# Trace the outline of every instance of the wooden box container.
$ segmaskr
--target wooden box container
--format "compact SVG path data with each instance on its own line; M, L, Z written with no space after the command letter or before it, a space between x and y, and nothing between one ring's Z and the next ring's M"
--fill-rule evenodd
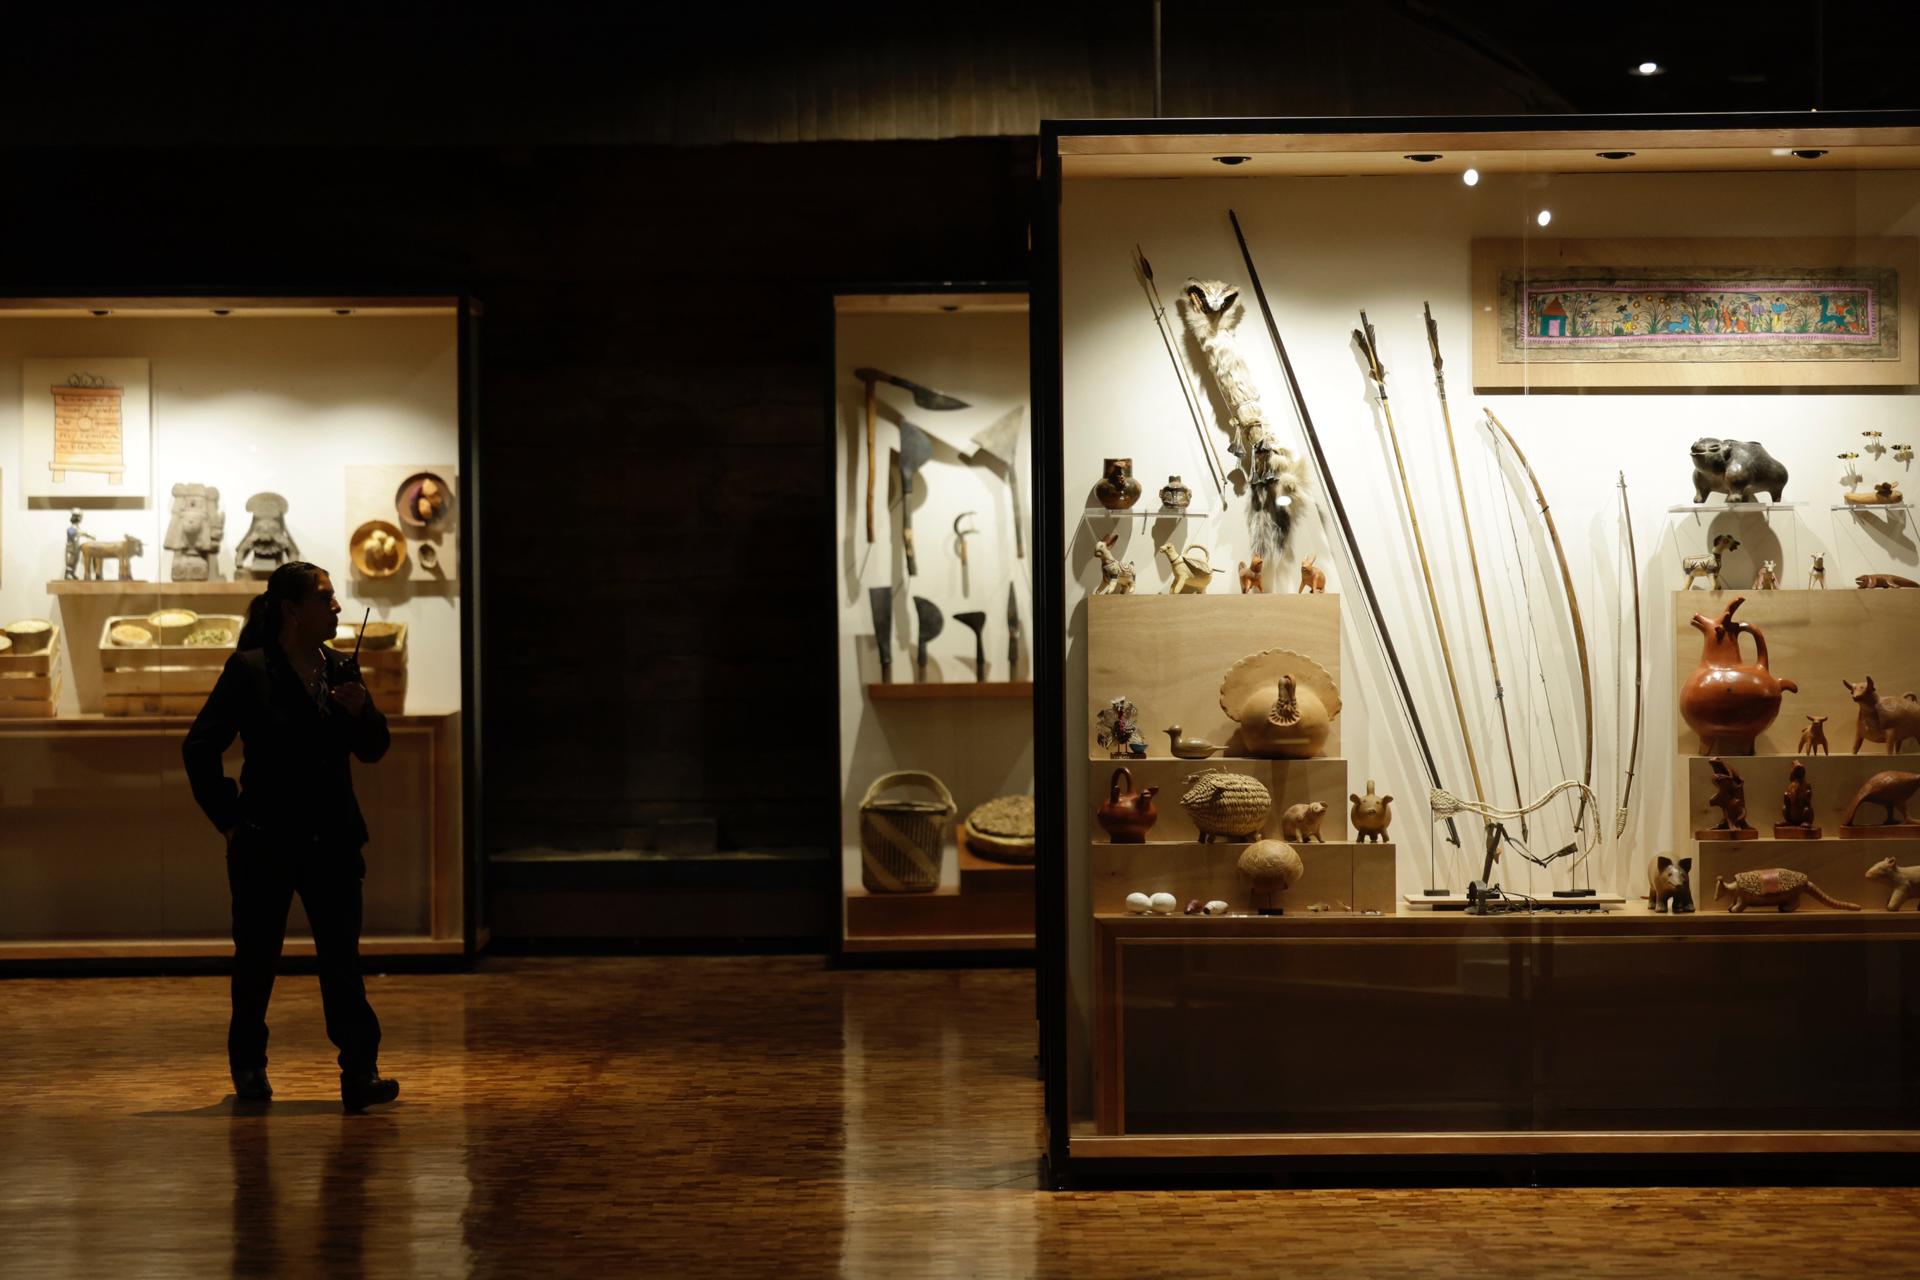
M115 644L111 638L113 627L128 623L152 630L144 616L109 616L103 624L99 642L104 714L111 716L158 715L197 715L234 649L244 619L233 615L202 615L193 630L216 628L229 632L230 640L226 645L159 644L136 646Z
M61 683L59 657L61 642L61 628L54 625L46 648L33 654L18 654L10 650L0 653L0 719L49 718L55 716Z
M362 644L358 657L364 682L377 707L384 713L397 714L404 712L407 686L408 640L407 623L394 624L395 633L392 645L376 648ZM358 624L341 624L339 635L327 644L339 652L351 654L354 648L353 634L358 632Z

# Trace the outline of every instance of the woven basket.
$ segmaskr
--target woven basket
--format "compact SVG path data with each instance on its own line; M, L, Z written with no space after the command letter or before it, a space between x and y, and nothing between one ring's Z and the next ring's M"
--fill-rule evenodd
M1181 801L1204 840L1208 837L1256 839L1270 816L1272 802L1268 790L1254 778L1223 770L1206 770L1188 776Z
M958 808L949 791L937 777L921 771L891 771L873 780L860 805L860 832L862 852L862 883L868 891L877 893L928 892L938 888L946 829ZM935 793L940 800L876 800L877 793L890 787L917 785Z
M1017 865L1030 865L1034 860L1034 817L1033 796L997 797L975 808L962 824L962 838L973 853L988 860Z

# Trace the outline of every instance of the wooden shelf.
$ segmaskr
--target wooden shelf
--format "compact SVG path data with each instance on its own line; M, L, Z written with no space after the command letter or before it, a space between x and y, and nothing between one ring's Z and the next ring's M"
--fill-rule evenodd
M48 581L47 593L54 596L218 596L251 598L264 592L266 584L263 580L178 582L103 580L99 581L67 580Z
M1031 700L1034 687L1032 681L1010 681L964 682L956 681L927 683L870 683L866 685L868 699L875 701L992 700Z
M1090 879L1092 903L1096 915L1125 913L1125 898L1131 892L1170 892L1184 905L1188 899L1229 901L1236 910L1249 910L1249 887L1236 866L1247 845L1160 842L1147 844L1090 844ZM1390 915L1395 909L1395 847L1392 843L1329 841L1297 844L1306 874L1279 899L1288 914L1303 913L1315 902L1341 903L1357 912L1371 910Z
M961 843L956 851L960 880L960 889L963 894L988 893L1018 893L1033 897L1035 880L1033 865L997 862L982 858Z
M858 887L846 891L846 947L850 950L941 950L974 947L1032 947L1034 936L1034 902L1029 895L1010 893L967 893L944 887L929 893L870 893Z

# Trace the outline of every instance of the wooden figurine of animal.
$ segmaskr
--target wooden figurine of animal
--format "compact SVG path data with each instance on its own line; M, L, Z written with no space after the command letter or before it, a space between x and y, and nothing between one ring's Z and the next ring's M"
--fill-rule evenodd
M1291 805L1283 812L1281 821L1282 839L1290 843L1325 842L1320 831L1327 809L1324 803L1316 801Z
M1864 741L1886 742L1888 755L1898 753L1901 743L1908 739L1920 740L1920 698L1910 691L1898 699L1883 699L1878 694L1870 674L1859 684L1842 679L1858 709L1854 753L1858 754Z
M1844 910L1861 910L1858 905L1835 899L1824 892L1803 873L1791 869L1775 868L1739 872L1732 879L1720 878L1716 884L1715 900L1731 895L1734 900L1727 910L1736 914L1751 906L1773 906L1784 912L1794 910L1803 891L1828 906Z
M1691 889L1690 874L1693 859L1689 857L1676 860L1666 855L1659 855L1649 862L1649 909L1655 912L1689 913L1695 910Z
M1712 831L1753 831L1745 816L1744 779L1718 756L1708 758L1715 790L1708 806L1719 808L1723 815L1722 820Z
M1789 779L1782 798L1782 820L1775 830L1775 838L1818 838L1820 832L1814 821L1814 795L1812 786L1807 779L1805 762L1796 758L1790 768Z
M1223 750L1223 747L1198 738L1184 736L1180 725L1175 724L1164 730L1170 737L1170 752L1174 757L1182 759L1205 759Z
M1374 780L1368 779L1364 795L1350 793L1351 810L1348 821L1357 834L1356 839L1362 843L1383 841L1390 824L1392 796L1381 796L1376 793Z
M1121 595L1133 593L1135 581L1135 568L1131 562L1121 564L1111 549L1119 536L1117 532L1095 542L1094 553L1099 561L1102 575L1102 583L1094 590L1096 595Z
M1871 776L1857 791L1842 821L1844 837L1847 833L1844 828L1857 826L1856 818L1862 804L1873 803L1882 806L1887 815L1881 826L1904 826L1913 824L1906 811L1906 806L1920 786L1920 773L1884 771Z
M1824 725L1828 717L1807 715L1808 726L1802 731L1796 753L1803 756L1816 755L1823 750L1830 755L1830 748L1825 734Z
M1778 583L1776 571L1776 563L1771 560L1764 560L1760 571L1756 576L1752 590L1773 590L1778 589Z
M1870 867L1865 874L1866 878L1885 882L1894 886L1886 908L1890 911L1896 911L1910 898L1920 898L1920 866L1899 867L1893 857L1888 857Z
M1241 594L1256 593L1264 593L1262 582L1263 557L1257 554L1252 557L1251 562L1239 562L1239 576Z
M1718 534L1712 540L1710 552L1704 555L1685 556L1682 567L1686 575L1685 589L1692 589L1695 579L1707 578L1711 590L1724 590L1724 583L1721 576L1723 555L1740 547L1740 542L1729 534Z
M1756 502L1757 493L1766 492L1774 503L1780 502L1789 477L1786 467L1774 459L1759 442L1702 437L1691 446L1695 503L1704 503L1711 492L1725 493L1729 504Z
M118 561L117 580L132 581L132 558L145 554L143 544L139 538L129 534L116 542L94 540L78 544L84 568L84 580L97 581L103 578L103 560L111 558Z
M1809 588L1826 589L1825 573L1824 554L1814 554L1812 558L1809 576Z
M1315 566L1316 557L1310 555L1303 560L1300 567L1301 581L1297 593L1309 593L1316 594L1325 592L1326 579L1324 571Z
M1861 589L1884 589L1920 587L1920 582L1893 574L1867 574L1856 577L1856 586Z
M1172 543L1166 543L1158 549L1168 561L1174 577L1168 594L1202 594L1206 591L1214 571L1211 565L1207 547L1192 545L1183 553L1178 552Z

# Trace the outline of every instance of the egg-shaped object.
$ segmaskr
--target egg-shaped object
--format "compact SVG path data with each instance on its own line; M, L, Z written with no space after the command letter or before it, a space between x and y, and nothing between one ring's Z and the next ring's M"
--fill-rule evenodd
M1126 899L1126 907L1133 912L1143 914L1148 913L1151 909L1151 898L1147 894L1139 892L1129 893Z
M1150 899L1150 909L1157 914L1171 914L1178 909L1178 902L1173 894L1165 892L1160 892L1152 895Z

